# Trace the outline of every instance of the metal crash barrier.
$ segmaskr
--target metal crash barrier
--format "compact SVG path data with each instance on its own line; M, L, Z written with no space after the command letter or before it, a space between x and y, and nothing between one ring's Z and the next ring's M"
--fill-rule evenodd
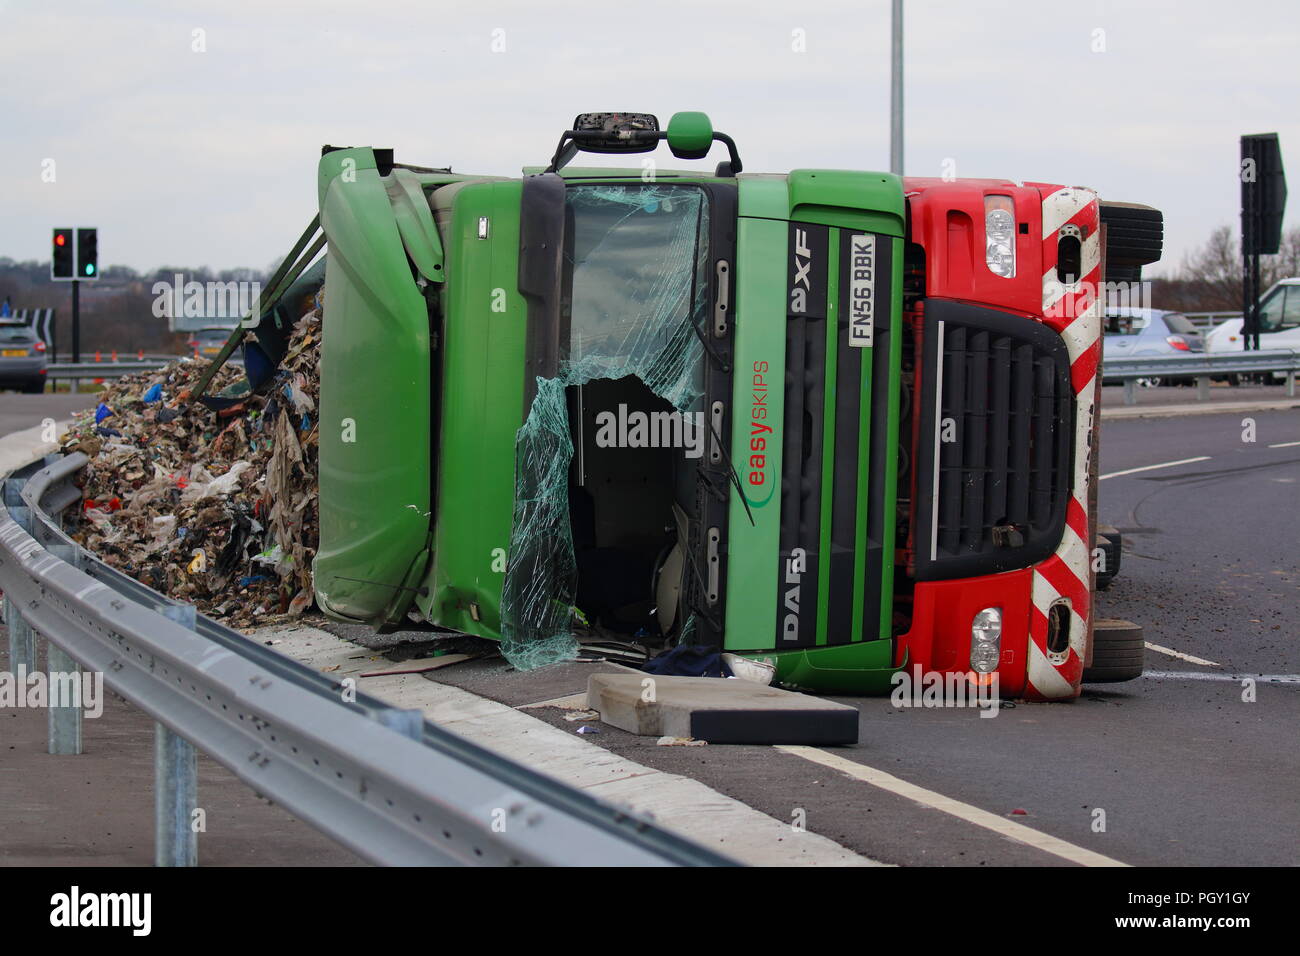
M206 753L254 789L366 860L384 865L728 865L734 862L651 823L493 753L424 720L421 712L394 709L203 616L102 563L62 532L60 514L82 496L72 480L87 461L82 454L37 461L4 481L0 517L0 586L4 592L12 669L36 671L38 636L48 642L47 667L53 673L99 672L108 687L156 720L156 861L158 865L195 865L198 839L190 821L197 799L197 751ZM49 749L55 755L80 753L82 712L74 705L49 709Z
M1136 387L1139 379L1196 378L1198 400L1208 400L1211 379L1234 375L1284 373L1289 397L1296 397L1296 374L1300 369L1300 352L1289 350L1271 350L1234 353L1220 353L1102 360L1102 381L1123 379L1125 405L1134 405L1137 401Z

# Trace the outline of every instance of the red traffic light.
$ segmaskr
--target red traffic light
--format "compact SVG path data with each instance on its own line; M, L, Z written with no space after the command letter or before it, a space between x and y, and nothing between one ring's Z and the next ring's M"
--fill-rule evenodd
M75 278L74 247L74 234L71 228L55 228L52 234L51 280L70 280Z

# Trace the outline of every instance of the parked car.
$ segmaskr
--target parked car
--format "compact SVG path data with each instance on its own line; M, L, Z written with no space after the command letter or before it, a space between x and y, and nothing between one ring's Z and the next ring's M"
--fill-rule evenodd
M1105 359L1125 359L1143 357L1173 356L1204 352L1206 348L1204 337L1182 313L1164 310L1136 308L1117 308L1108 312L1105 319L1105 332L1103 340L1103 371ZM1154 376L1137 380L1140 385L1155 386L1162 384L1191 383L1193 379L1183 376L1176 379L1165 376ZM1103 378L1103 384L1120 384L1122 380Z
M45 343L31 327L22 322L0 320L0 388L19 388L28 393L44 392L47 373L47 356Z

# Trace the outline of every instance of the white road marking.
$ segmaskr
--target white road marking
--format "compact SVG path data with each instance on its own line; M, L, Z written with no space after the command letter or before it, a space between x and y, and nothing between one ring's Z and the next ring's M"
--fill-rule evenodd
M1250 680L1260 683L1300 683L1300 674L1266 675L1210 673L1186 671L1147 671L1142 674L1142 678L1167 679L1178 679L1216 681L1239 683L1245 680Z
M1022 824L905 781L886 772L814 747L779 745L775 748L844 773L856 779L907 798L929 808L936 809L1034 848L1083 866L1129 866L1124 863L1041 832Z
M1204 666L1218 667L1222 665L1215 662L1183 653L1149 642L1144 642L1146 648L1167 655L1196 664Z
M1293 441L1291 442L1277 443L1268 445L1269 448L1284 448L1300 446L1300 441Z
M1129 469L1101 475L1098 480L1100 480L1142 472L1209 460L1211 456L1200 456L1191 458Z

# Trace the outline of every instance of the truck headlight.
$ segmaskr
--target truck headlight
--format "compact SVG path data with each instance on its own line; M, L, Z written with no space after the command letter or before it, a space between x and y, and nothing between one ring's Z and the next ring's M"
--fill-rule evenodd
M971 629L971 648L970 661L972 670L982 674L989 673L996 669L1001 657L1000 642L1002 627L1002 610L994 607L981 610L973 618Z
M990 195L985 197L986 255L986 264L990 271L999 276L1009 278L1015 276L1015 227L1014 204L1010 196Z

